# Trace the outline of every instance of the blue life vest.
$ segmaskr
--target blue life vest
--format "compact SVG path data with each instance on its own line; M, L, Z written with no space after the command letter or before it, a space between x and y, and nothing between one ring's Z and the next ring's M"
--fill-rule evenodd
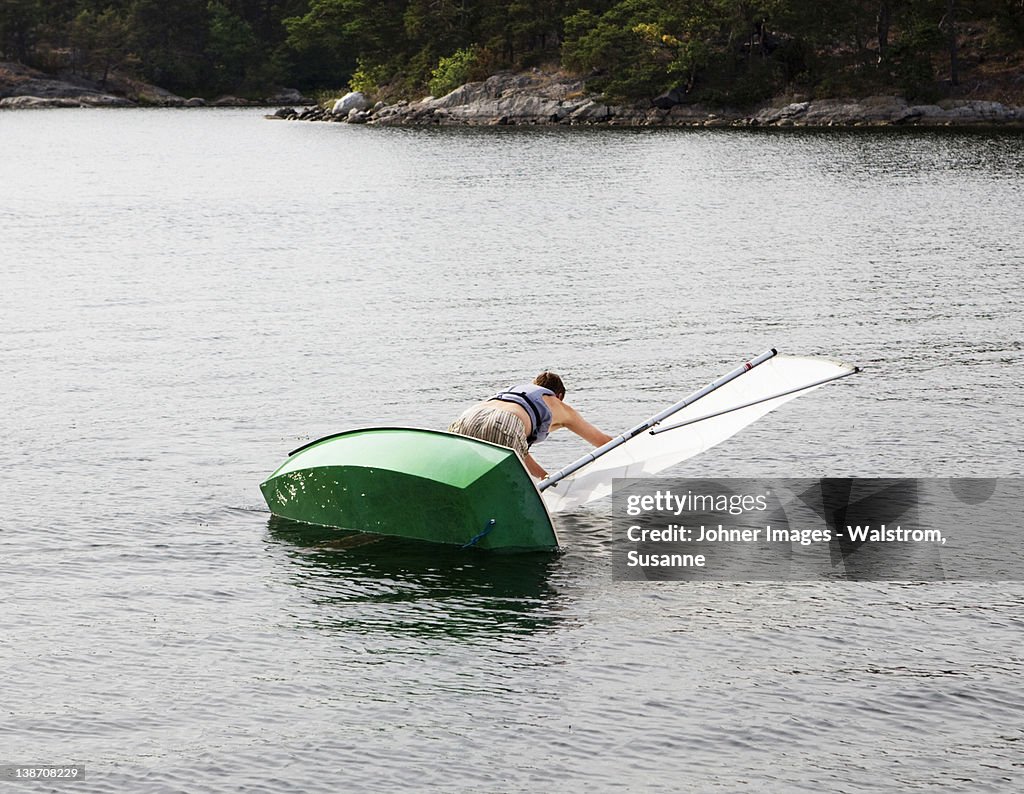
M526 384L512 387L499 393L490 399L514 403L524 407L532 420L532 431L527 440L528 445L542 441L548 436L552 419L552 412L543 399L544 395L556 396L552 390L533 384Z

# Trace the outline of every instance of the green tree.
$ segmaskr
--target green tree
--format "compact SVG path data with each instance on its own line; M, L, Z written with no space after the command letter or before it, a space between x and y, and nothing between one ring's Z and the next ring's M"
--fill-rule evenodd
M216 89L223 91L235 88L244 81L250 70L254 68L260 54L259 43L250 24L238 16L219 0L211 0L208 5L209 17L209 31L206 53L212 69L212 78Z
M548 57L556 57L562 40L565 18L579 11L582 4L599 13L604 11L609 3L592 3L566 2L562 0L512 0L505 2L482 3L479 7L480 19L479 23L480 39L507 65L514 65Z
M899 4L893 3L893 24L894 33L889 48L889 56L883 78L900 92L913 98L934 99L938 96L935 80L935 58L942 53L949 42L948 35L943 32L942 24L947 0L905 0Z
M670 81L668 66L677 57L677 39L669 37L664 20L672 13L656 0L623 0L599 16L584 8L566 19L562 58L568 67L582 71L594 71L600 73L594 85L614 97L626 97L657 93Z
M431 79L428 87L432 95L439 97L445 95L469 80L471 72L476 63L477 55L476 48L466 48L458 50L450 56L441 58L432 73Z
M1024 46L1024 0L988 0L982 8L976 8L977 12L987 13L994 22L995 43L1002 49L1018 49Z
M115 8L108 8L100 12L83 8L70 24L70 39L73 55L73 67L81 69L88 76L97 78L101 86L105 85L111 71L127 63L130 54L129 39L129 26L127 20Z
M154 83L173 90L193 90L208 84L209 73L205 52L209 34L207 0L134 0L130 8L129 23L132 49L140 55L143 75Z
M406 51L402 19L404 4L395 0L311 0L306 14L283 19L287 33L286 43L299 83L337 86L348 82L360 59L370 63L381 64Z
M29 62L36 42L38 38L40 25L42 21L42 11L40 3L35 0L0 0L0 49L5 57L24 62Z

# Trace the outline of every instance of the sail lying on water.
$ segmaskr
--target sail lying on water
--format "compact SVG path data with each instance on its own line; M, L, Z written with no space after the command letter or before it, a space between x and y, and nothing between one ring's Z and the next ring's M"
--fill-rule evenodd
M778 356L771 350L771 357L750 367L682 408L632 436L606 452L585 463L555 482L545 481L541 486L545 503L551 513L567 510L611 494L613 478L640 477L653 475L701 453L731 437L777 407L828 382L858 372L856 368L845 363L819 358Z

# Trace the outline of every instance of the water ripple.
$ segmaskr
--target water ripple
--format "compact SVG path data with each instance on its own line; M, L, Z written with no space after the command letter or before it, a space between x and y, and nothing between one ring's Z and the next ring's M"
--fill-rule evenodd
M1010 791L1021 775L1021 585L613 583L608 511L601 506L559 519L560 552L516 557L468 553L289 524L268 516L256 486L292 447L343 428L380 423L444 427L460 406L540 368L562 369L573 401L606 430L628 427L771 344L787 352L839 356L864 366L865 374L795 403L679 471L714 476L1020 475L1021 367L1020 137L929 132L784 134L731 131L398 130L264 123L257 111L4 113L5 144L19 155L0 160L6 277L0 296L0 379L8 387L2 421L9 456L0 534L0 579L5 607L0 663L11 685L0 730L6 760L86 763L89 791L637 791L872 791L876 790ZM548 467L575 458L585 445L557 434L536 453Z

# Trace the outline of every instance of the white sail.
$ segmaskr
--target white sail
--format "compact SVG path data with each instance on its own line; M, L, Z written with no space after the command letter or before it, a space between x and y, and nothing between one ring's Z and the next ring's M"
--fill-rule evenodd
M820 387L823 383L856 372L856 368L841 362L818 358L774 356L664 419L654 433L644 431L583 466L542 491L550 513L565 511L610 494L614 478L640 477L653 475L705 451L727 439L783 403ZM676 429L662 430L691 420L699 420Z

